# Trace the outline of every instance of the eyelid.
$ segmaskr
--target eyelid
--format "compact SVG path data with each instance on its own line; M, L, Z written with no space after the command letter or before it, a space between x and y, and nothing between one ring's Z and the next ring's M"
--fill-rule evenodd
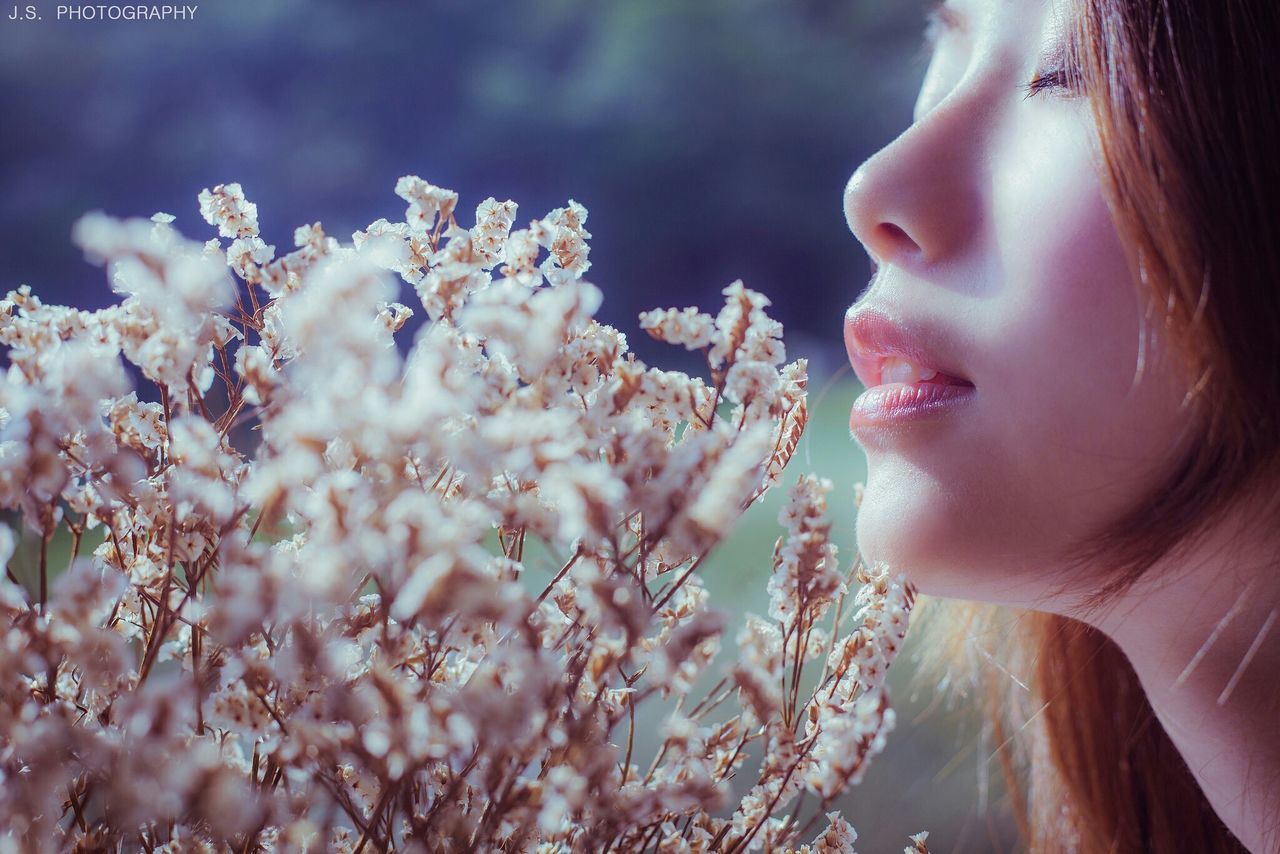
M1040 66L1045 70L1036 70L1031 81L1020 86L1024 90L1026 99L1045 91L1059 90L1059 97L1068 98L1079 97L1085 94L1079 71L1065 63L1058 53L1059 59L1053 64Z

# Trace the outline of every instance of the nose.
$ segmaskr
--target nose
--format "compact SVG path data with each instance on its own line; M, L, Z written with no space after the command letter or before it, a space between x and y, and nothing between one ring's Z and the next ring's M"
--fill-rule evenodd
M871 183L879 178L871 171L878 166L874 157L864 163L854 172L845 189L844 203L846 219L850 229L860 242L876 267L889 263L901 264L910 259L920 259L925 253L915 237L900 224L903 218L894 216L885 209L881 188Z
M865 162L853 173L844 191L844 210L849 227L877 266L890 264L915 270L937 263L960 250L966 238L980 225L981 213L976 135L980 132L966 112L946 103L931 111Z

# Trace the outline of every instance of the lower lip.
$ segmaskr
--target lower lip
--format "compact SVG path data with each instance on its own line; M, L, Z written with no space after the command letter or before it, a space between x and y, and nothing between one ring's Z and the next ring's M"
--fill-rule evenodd
M915 384L890 383L866 389L854 402L850 418L850 429L891 426L940 417L961 408L973 400L977 389L970 385L945 384L924 382Z

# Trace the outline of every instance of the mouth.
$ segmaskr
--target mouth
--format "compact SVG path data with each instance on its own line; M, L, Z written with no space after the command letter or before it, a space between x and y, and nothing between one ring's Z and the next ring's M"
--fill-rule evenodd
M958 349L942 328L918 322L910 323L895 320L885 313L865 306L849 310L845 324L845 341L851 364L866 389L856 400L851 412L850 427L853 432L905 425L912 422L933 420L970 404L976 394L976 387L956 361Z
M844 332L847 353L857 376L866 388L900 384L909 386L942 385L976 387L947 353L947 338L941 329L923 324L897 321L882 311L867 307L852 308L846 316Z
M894 384L919 385L923 384L952 385L973 387L973 383L961 377L943 373L932 367L927 367L897 355L875 357L875 364L868 373L868 377L876 381L868 383L864 380L868 388Z

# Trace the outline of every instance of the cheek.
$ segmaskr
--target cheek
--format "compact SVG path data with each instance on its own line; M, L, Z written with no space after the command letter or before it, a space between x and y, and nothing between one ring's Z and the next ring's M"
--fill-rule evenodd
M981 350L987 358L980 379L992 440L991 487L1006 498L991 499L986 510L1004 523L1010 552L1026 553L1033 562L1052 562L1142 498L1171 461L1186 418L1180 407L1182 392L1171 360L1162 357L1160 341L1147 340L1142 376L1138 377L1142 299L1134 283L1083 133L1044 134L1038 145L1023 140L1017 150L1031 153L1007 158L1011 177L994 183L993 224L1002 289L990 295Z
M1056 150L1026 139L1011 145L992 176L988 226L976 245L973 301L957 323L972 333L971 373L981 397L973 417L958 425L944 451L870 457L866 498L858 519L858 542L865 558L900 565L927 594L1028 605L1049 589L1050 574L1079 541L1100 529L1143 496L1170 462L1187 419L1179 408L1183 393L1169 360L1158 358L1158 342L1149 342L1142 381L1135 384L1142 307L1082 134L1059 134Z
M1060 496L1062 500L1098 501L1101 493L1123 495L1133 492L1131 481L1148 473L1171 454L1174 435L1183 422L1178 406L1181 396L1173 366L1158 340L1148 339L1142 348L1142 297L1136 288L1087 150L1061 150L1041 168L1018 171L1037 176L1034 182L1019 182L1008 189L1008 203L996 219L1006 291L994 298L985 349L994 356L989 365L992 404L1010 428L1001 432L1013 461L1032 470L1053 473L1057 485L1075 489ZM1027 229L1017 211L1036 211L1037 228ZM1148 337L1159 324L1158 316L1147 324Z

